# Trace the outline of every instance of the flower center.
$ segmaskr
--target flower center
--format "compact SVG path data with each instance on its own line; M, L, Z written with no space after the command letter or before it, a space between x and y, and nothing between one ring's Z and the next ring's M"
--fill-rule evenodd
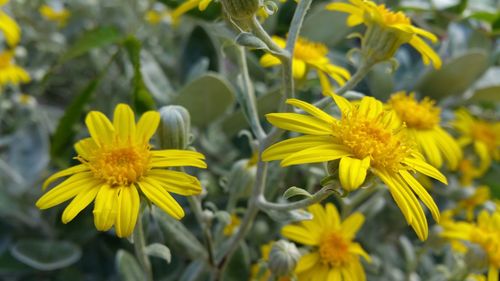
M423 130L431 129L440 123L440 109L434 106L435 102L425 97L420 103L416 101L413 94L407 95L403 93L399 93L392 96L389 103L401 119L409 128L413 128Z
M381 113L378 117L369 119L363 116L355 109L350 115L343 115L341 121L334 125L334 135L338 136L344 145L348 147L350 151L356 158L361 159L369 156L371 161L370 166L377 168L388 169L396 172L401 169L401 162L410 154L412 150L402 130L394 130L386 127L383 121L386 112Z
M347 262L351 256L349 252L350 241L346 240L340 233L334 232L326 234L322 239L319 248L319 252L321 259L323 263L334 267L341 266Z
M480 141L486 144L486 145L491 151L495 150L496 142L497 142L495 132L493 128L487 123L482 121L478 121L473 124L472 129L472 134L474 138L475 139Z
M79 157L80 161L87 164L96 177L101 179L113 186L128 186L138 181L150 168L150 162L151 154L149 150L149 145L136 145L130 144L122 147L102 147L95 151L93 153L88 159L83 159L80 155Z
M323 44L319 43L311 42L303 38L299 38L295 46L294 53L294 58L305 61L311 61L324 60L328 52L328 48Z

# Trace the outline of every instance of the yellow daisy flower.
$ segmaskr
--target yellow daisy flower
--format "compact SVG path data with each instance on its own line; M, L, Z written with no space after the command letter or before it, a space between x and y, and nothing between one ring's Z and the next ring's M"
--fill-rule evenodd
M170 192L187 196L201 193L201 183L194 177L182 172L164 169L169 167L190 166L206 168L203 155L197 152L185 150L166 150L152 151L149 142L157 129L160 118L159 113L154 111L145 112L136 125L134 114L128 105L120 104L115 109L113 123L101 112L93 111L88 114L85 121L91 136L76 143L75 148L80 164L58 172L47 179L43 185L44 189L57 179L64 177L69 177L42 196L35 204L42 210L55 206L73 198L62 214L62 223L68 223L95 199L93 215L96 228L100 231L107 231L114 225L118 237L128 237L133 231L138 217L140 202L139 192L164 211L176 219L181 219L184 215L183 209L170 194Z
M223 234L226 236L230 236L236 232L239 227L241 223L241 219L235 214L231 214L229 223L225 226L223 230Z
M457 212L464 210L466 213L466 217L468 221L472 221L474 218L474 211L477 207L482 205L490 200L490 188L487 186L480 186L474 190L473 194L467 198L463 199L458 202L457 208Z
M350 77L350 73L345 69L331 63L327 55L328 53L328 48L323 44L315 42L311 42L303 38L299 37L296 43L293 56L293 74L294 78L299 80L305 78L310 69L315 69L320 81L324 95L330 95L332 92L332 88L330 82L330 78L336 81L341 87ZM269 53L262 55L260 62L263 67L270 67L281 64L281 60L277 57ZM277 36L273 36L272 39L280 47L284 48L286 44L286 39Z
M329 10L344 12L349 14L347 21L348 26L355 26L363 23L367 26L367 30L362 38L362 52L365 58L370 58L375 62L384 61L390 59L401 45L407 43L416 49L422 56L424 64L432 63L438 70L441 66L441 60L435 52L421 37L425 37L432 42L437 42L437 37L433 34L427 31L416 27L412 25L410 20L403 12L394 12L386 8L384 4L378 5L372 1L364 0L348 0L352 4L336 2L329 4L325 8Z
M8 45L11 47L15 46L19 43L21 35L21 30L19 26L8 14L1 10L0 11L0 30L3 34L6 40ZM0 2L0 7L1 7L8 3L10 1L6 0L8 1L4 1Z
M338 171L341 185L347 191L355 190L364 183L368 170L379 177L388 187L394 199L408 222L416 232L419 238L424 241L427 237L428 231L427 220L417 197L429 208L435 220L439 221L439 211L432 198L412 174L414 170L447 184L446 178L435 168L426 162L417 150L413 146L413 142L407 137L406 132L393 111L384 110L383 104L372 97L364 97L361 101L354 104L339 95L333 95L334 99L342 114L340 121L311 104L295 99L290 99L286 102L311 114L307 115L292 113L272 113L266 115L268 122L282 129L298 132L306 135L283 141L273 145L264 151L262 156L265 161L280 160L282 166L332 161L340 159Z
M439 224L444 228L446 228L456 223L454 220L454 217L456 210L446 210L442 212L441 211L441 215ZM461 240L453 239L448 238L450 245L452 250L458 253L465 254L468 250L467 246Z
M476 223L456 222L443 225L444 229L441 235L446 238L464 240L478 245L483 249L487 256L489 265L488 276L488 281L499 281L500 255L500 212L497 211L491 214L484 209L479 215Z
M63 7L56 9L51 6L44 4L39 9L40 14L46 19L53 22L57 23L60 27L65 26L71 14L70 11Z
M441 128L440 123L440 108L435 106L435 101L425 97L422 101L418 102L415 98L414 92L408 95L404 92L399 92L392 95L388 102L389 106L396 112L401 121L405 123L409 137L415 140L419 150L430 164L438 168L442 167L443 157L449 167L453 170L457 168L462 157L462 151L457 142L453 139L451 135Z
M463 147L473 144L476 153L480 159L480 163L478 172L481 174L485 172L490 166L493 159L497 161L500 160L500 122L490 122L473 117L466 109L460 109L456 111L456 119L451 124L461 135L458 140L458 143Z
M342 222L337 210L333 204L329 203L324 207L319 204L312 205L307 210L313 214L313 219L295 224L285 226L282 230L282 235L287 238L295 242L311 247L311 252L302 256L299 261L295 271L298 276L298 281L329 280L353 280L362 281L366 280L364 269L360 261L360 256L370 263L370 256L365 251L360 244L353 241L356 234L364 222L364 216L358 212L352 214Z
M187 0L173 10L171 14L172 22L175 26L176 25L178 24L181 16L190 11L196 8L197 8L201 11L204 11L213 0Z
M5 51L0 54L0 87L8 85L16 85L29 82L31 79L29 74L25 70L14 63L13 52L11 51Z

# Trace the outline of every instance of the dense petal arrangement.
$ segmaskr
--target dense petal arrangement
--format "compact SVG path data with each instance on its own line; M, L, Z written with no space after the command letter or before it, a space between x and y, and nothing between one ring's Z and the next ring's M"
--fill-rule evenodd
M265 161L281 160L281 166L326 162L340 159L339 168L339 176L342 187L349 191L356 189L362 185L369 171L381 179L387 186L397 204L408 222L416 232L419 238L424 241L427 237L428 231L427 220L417 197L429 208L435 220L439 221L439 211L433 199L411 173L415 171L446 183L446 178L435 168L426 162L419 152L414 147L414 143L406 136L406 131L394 112L386 110L381 102L371 97L364 97L360 102L355 104L338 95L333 95L334 99L342 114L340 121L311 104L295 99L290 99L286 102L309 113L309 115L293 113L272 113L266 115L268 121L277 127L287 130L298 132L305 135L286 140L273 145L264 151L262 156Z
M323 44L315 42L311 42L303 38L299 37L294 50L292 66L293 66L293 75L295 79L304 79L308 73L310 69L315 69L322 87L323 93L326 95L332 93L332 89L330 79L333 79L337 84L342 85L350 78L350 73L345 69L331 63L328 57L328 48ZM265 67L269 67L281 64L281 60L277 57L269 53L262 55L260 60L260 64ZM274 35L272 38L277 45L284 48L286 44L286 39Z
M324 206L317 204L311 206L307 209L313 216L312 220L302 222L283 227L282 232L283 236L295 242L311 247L311 251L303 255L299 261L295 271L298 276L298 281L329 280L355 280L362 281L366 280L365 272L359 258L362 257L367 261L371 261L370 257L365 251L360 244L353 241L358 231L364 222L364 216L357 212L352 214L342 222L336 208L333 204L329 203Z
M407 95L403 92L399 92L392 95L388 103L392 109L396 112L400 120L406 124L408 136L417 143L419 150L429 163L438 168L442 167L443 159L447 162L449 169L457 169L462 157L462 150L458 144L449 133L442 129L440 125L440 109L435 106L435 101L425 98L419 102L415 99L414 93Z
M85 121L91 136L76 143L75 148L80 164L56 173L47 179L43 185L44 189L57 179L64 177L69 177L43 195L35 204L41 209L46 209L72 199L71 203L65 208L62 217L63 223L68 223L95 199L93 215L96 228L101 231L108 231L114 224L117 236L126 237L132 233L138 217L140 202L139 192L164 211L176 219L181 219L184 215L183 209L169 193L187 196L201 193L201 183L194 177L182 172L164 169L169 167L190 166L206 168L203 155L197 152L185 150L151 150L149 141L154 134L159 124L159 113L154 111L145 112L136 125L134 114L128 105L120 104L115 108L113 123L101 112L93 111L88 114Z
M16 85L29 82L31 79L29 73L21 67L15 64L12 51L5 51L0 54L0 87L8 85Z
M500 161L500 122L491 122L473 117L466 109L460 109L456 111L456 119L450 124L461 134L457 142L463 147L466 147L470 145L473 145L475 153L479 156L480 160L478 171L481 175L483 173L490 167L492 160Z
M365 56L376 61L381 61L390 59L401 45L407 43L416 49L422 56L423 62L426 64L432 63L438 70L441 66L441 61L439 57L435 52L421 37L424 37L432 42L436 42L437 38L434 34L412 25L410 20L403 12L394 12L386 8L384 4L378 5L372 1L364 0L349 0L350 4L337 2L329 4L325 7L329 10L344 12L349 14L347 21L348 26L355 26L361 24L367 25L367 30L362 39L362 50Z

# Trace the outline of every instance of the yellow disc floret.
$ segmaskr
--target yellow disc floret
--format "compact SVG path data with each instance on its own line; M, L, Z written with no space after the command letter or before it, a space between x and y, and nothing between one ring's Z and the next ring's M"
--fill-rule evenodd
M351 242L343 237L342 234L336 232L326 233L321 241L319 247L319 254L321 258L322 263L329 265L333 267L338 266L342 266L349 262L351 255L349 252L349 249Z
M427 97L425 97L422 101L418 102L415 98L413 93L407 95L402 91L391 96L389 103L401 119L410 128L423 129L421 130L430 129L439 124L440 120L440 109L435 106L435 102Z

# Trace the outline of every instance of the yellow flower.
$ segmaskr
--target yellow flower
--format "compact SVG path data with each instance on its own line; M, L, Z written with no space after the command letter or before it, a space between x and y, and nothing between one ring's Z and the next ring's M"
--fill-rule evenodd
M31 80L30 75L25 70L14 63L13 55L13 51L5 51L0 54L0 86L11 85L17 85L21 83L26 83Z
M226 236L230 236L236 232L236 231L239 227L241 223L241 219L235 214L231 214L229 223L225 226L223 230L223 234Z
M337 210L333 204L329 203L324 207L318 204L312 205L307 210L312 213L313 219L309 221L303 221L298 224L288 225L282 229L282 235L291 240L311 247L311 252L302 256L299 261L295 271L298 276L298 281L327 280L353 280L362 281L366 280L365 273L360 260L360 256L370 263L371 259L359 243L353 241L356 234L364 222L364 216L357 212L352 214L343 221L341 221Z
M455 222L453 218L455 214L456 210L446 210L442 212L441 211L440 223L439 223L441 226L445 228L453 225ZM465 254L468 250L467 246L460 240L454 239L448 239L452 250L458 253Z
M309 41L303 38L299 38L295 46L292 65L293 65L293 75L295 79L304 79L310 69L315 69L320 81L324 95L330 95L332 92L331 84L329 79L331 78L336 81L339 85L343 85L350 77L349 72L343 68L332 64L327 56L328 52L328 48L323 44ZM267 53L262 56L259 63L264 67L269 67L281 64L281 61L274 55ZM282 48L284 48L286 44L286 40L280 37L273 36L273 41Z
M458 143L463 147L473 144L476 153L480 159L480 163L478 171L481 175L490 167L492 160L500 160L500 122L490 122L473 117L466 109L460 109L456 111L456 120L452 121L452 125L461 135L458 140Z
M20 40L21 32L21 30L18 24L8 15L4 11L0 10L0 29L4 35L8 45L12 47L18 44ZM8 3L9 1L5 1L0 2L0 7Z
M305 115L294 113L274 113L265 115L269 122L280 128L306 134L301 136L277 143L265 150L262 156L265 161L277 160L282 159L281 165L285 166L301 164L325 162L340 159L339 168L340 183L345 190L352 191L362 185L365 180L368 170L379 177L388 187L394 199L408 222L414 229L421 240L426 240L428 232L427 221L416 194L430 210L435 220L439 221L439 211L432 198L412 174L415 171L447 183L446 179L436 168L425 162L423 158L413 146L413 142L406 136L406 132L393 111L385 111L382 103L371 97L364 97L360 102L353 104L341 96L333 95L334 99L342 114L342 118L338 120L310 104L296 99L289 99L287 103L299 108L311 115Z
M50 21L57 23L60 27L65 26L71 14L70 11L63 7L56 9L51 6L44 4L39 9L40 14L45 18Z
M401 45L407 43L416 49L422 56L424 64L432 63L438 70L441 66L441 61L438 55L427 44L420 36L427 38L433 42L437 41L436 36L428 31L418 28L412 25L410 20L404 13L391 11L382 4L378 5L371 1L357 0L348 0L351 4L335 2L327 5L325 9L343 12L350 14L347 20L348 26L355 26L363 23L367 26L367 30L362 39L362 52L365 58L370 58L375 62L384 61L390 59Z
M462 152L460 147L450 134L441 128L440 123L440 108L436 107L434 101L426 97L419 103L415 98L414 93L407 95L403 92L399 92L392 95L388 103L392 109L396 112L401 121L405 123L409 137L415 140L418 146L419 151L423 154L428 162L437 168L441 167L444 159L452 170L457 168L462 157Z
M479 245L483 249L487 256L489 265L488 276L488 281L498 281L500 264L500 212L498 211L491 214L484 209L479 215L475 224L474 223L456 222L443 225L444 230L441 234L444 238L458 239L471 242L471 243Z
M481 176L482 173L478 169L474 167L474 165L472 161L464 158L460 161L459 165L458 170L460 173L460 181L461 185L466 186L470 186L474 179L475 179Z
M93 215L96 228L100 231L108 231L114 224L117 236L126 237L132 233L138 217L140 201L139 191L148 199L174 218L181 219L184 215L183 209L170 194L170 192L187 196L201 193L201 183L194 177L181 172L164 169L169 167L188 166L206 168L203 155L197 152L185 150L166 150L152 151L149 142L158 127L160 115L154 111L145 112L136 125L134 114L128 105L120 104L115 109L113 123L101 112L93 111L88 114L85 121L91 136L76 143L75 148L78 155L76 159L82 163L56 173L47 179L43 185L44 189L58 178L69 177L41 197L36 204L41 210L55 206L73 198L62 214L63 223L69 222L95 199Z
M487 281L486 277L484 275L474 274L470 274L466 277L465 281Z
M154 10L150 10L146 12L145 19L149 24L154 25L156 25L160 23L163 19L165 16L170 15L167 13Z
M458 202L457 211L464 210L466 213L466 217L468 221L474 220L474 211L477 207L482 205L487 202L490 198L490 188L487 186L480 186L474 190L474 192L469 198L463 199Z
M251 272L250 281L268 281L271 276L271 272L267 269L261 268L263 267L258 264L253 264L251 268ZM260 247L261 253L261 261L266 263L269 259L269 257L274 241L272 241L266 244L265 244ZM280 281L289 281L292 280L288 277L281 277L277 280Z
M186 0L180 5L172 11L171 16L173 25L177 25L178 24L181 16L190 11L193 9L197 8L201 11L204 11L213 0Z

